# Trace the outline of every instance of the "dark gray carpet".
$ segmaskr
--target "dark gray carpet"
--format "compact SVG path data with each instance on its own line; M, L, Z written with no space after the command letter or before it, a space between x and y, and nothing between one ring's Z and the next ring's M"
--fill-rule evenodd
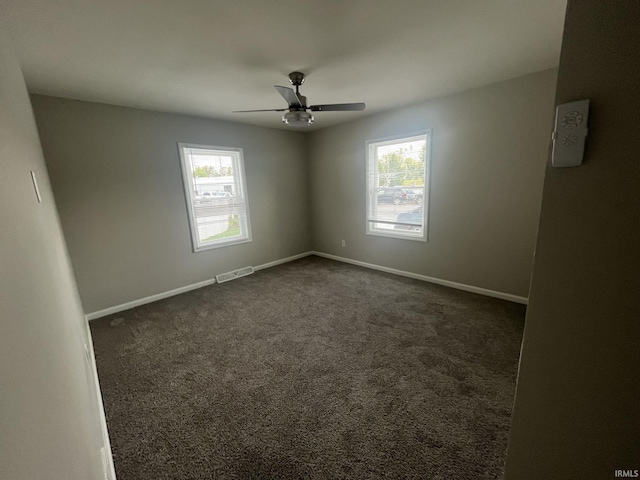
M308 257L223 284L214 285L90 322L118 480L239 478L252 479L416 478L425 479L494 479L502 476L525 310L524 306L315 257Z

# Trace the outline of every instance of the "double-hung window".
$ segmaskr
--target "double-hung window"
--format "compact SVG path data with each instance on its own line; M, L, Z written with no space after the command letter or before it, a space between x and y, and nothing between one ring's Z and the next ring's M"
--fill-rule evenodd
M428 174L429 170L430 130L407 136L388 139L371 140L367 142L367 169L366 173L367 189L367 234L426 241L427 237L427 209L429 179Z
M214 146L179 144L186 200L194 252L251 241L251 234L242 149Z

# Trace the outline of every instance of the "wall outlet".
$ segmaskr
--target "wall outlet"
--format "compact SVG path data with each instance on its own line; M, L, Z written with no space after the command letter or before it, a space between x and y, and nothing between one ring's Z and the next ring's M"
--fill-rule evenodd
M346 241L344 240L341 241L341 246L344 247L346 247Z

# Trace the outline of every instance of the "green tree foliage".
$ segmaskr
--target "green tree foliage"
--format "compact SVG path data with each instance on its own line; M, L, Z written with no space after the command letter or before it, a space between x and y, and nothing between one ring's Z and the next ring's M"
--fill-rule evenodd
M379 186L424 186L424 168L426 156L426 146L417 151L412 152L404 150L399 150L388 153L379 158L378 162Z

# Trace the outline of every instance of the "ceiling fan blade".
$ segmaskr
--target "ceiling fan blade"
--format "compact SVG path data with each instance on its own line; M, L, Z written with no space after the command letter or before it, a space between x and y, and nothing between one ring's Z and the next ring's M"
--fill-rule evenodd
M274 87L287 102L289 106L300 107L305 106L299 97L294 90L288 87L274 85Z
M238 113L257 112L277 112L286 111L289 109L283 108L281 109L266 109L248 110L232 111L232 113Z
M342 104L330 104L318 105L307 107L312 111L361 111L365 110L365 103L346 103Z

